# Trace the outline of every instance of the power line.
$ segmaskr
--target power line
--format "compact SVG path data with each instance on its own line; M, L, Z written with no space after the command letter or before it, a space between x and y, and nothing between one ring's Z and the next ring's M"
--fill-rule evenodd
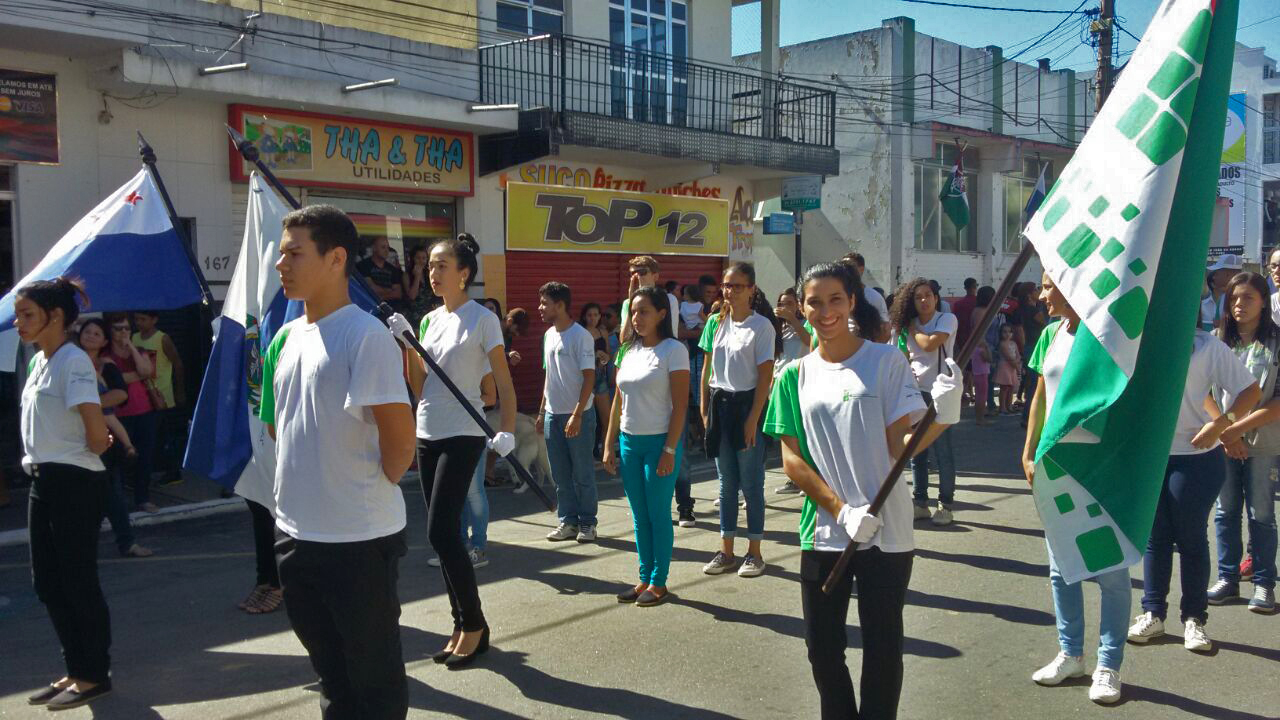
M900 0L907 3L949 7L956 8L1011 12L1024 13L1073 15L1080 14L1086 14L1091 11L1082 13L1078 10L1053 10L1029 8L1017 8L957 3L945 2L938 0Z

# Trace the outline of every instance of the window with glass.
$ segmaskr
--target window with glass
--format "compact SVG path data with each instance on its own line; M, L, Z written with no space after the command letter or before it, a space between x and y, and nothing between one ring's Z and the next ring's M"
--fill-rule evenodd
M1263 96L1263 146L1264 164L1280 163L1280 93Z
M611 51L610 58L611 111L614 116L642 121L685 126L687 120L688 73L687 54L687 3L683 0L609 0L610 34Z
M1024 211L1034 190L1041 171L1045 172L1045 183L1046 191L1051 188L1054 180L1052 161L1028 158L1023 161L1023 171L1019 174L1008 174L1004 176L1003 249L1005 253L1017 253L1021 251L1023 244L1021 236L1025 223Z
M915 162L914 199L915 207L914 248L924 250L959 252L977 252L976 220L977 216L976 191L978 155L976 149L969 148L964 151L963 159L964 165L965 191L970 211L970 222L959 231L942 210L939 197L944 186L950 177L960 150L956 144L936 143L934 157Z
M497 25L500 30L529 35L540 35L549 33L558 34L563 32L564 0L498 0L497 5Z

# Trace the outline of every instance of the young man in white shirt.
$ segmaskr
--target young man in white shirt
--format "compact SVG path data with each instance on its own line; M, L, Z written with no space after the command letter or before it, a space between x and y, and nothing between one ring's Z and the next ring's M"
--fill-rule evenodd
M277 507L277 557L287 614L320 679L324 718L405 719L407 712L407 686L399 636L398 561L405 553L405 506L398 482L411 463L414 450L414 421L403 379L403 354L383 324L351 303L347 289L359 241L354 224L337 208L318 204L287 214L277 267L286 297L304 302L304 315L280 328L265 355L260 415L278 445L274 491Z
M543 341L544 391L535 423L538 431L545 434L552 476L556 486L559 526L545 537L552 542L576 539L578 543L595 542L598 500L592 450L594 445L597 420L592 400L595 372L594 340L589 332L575 321L570 313L571 291L567 285L552 280L539 289L539 311L544 322L550 324Z

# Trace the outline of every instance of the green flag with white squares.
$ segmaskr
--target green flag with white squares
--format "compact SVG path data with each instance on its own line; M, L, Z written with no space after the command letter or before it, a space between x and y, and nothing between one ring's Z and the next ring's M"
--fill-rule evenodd
M1137 563L1145 549L1165 471L1189 361L1211 225L1233 55L1238 0L1164 0L1102 110L1025 231L1047 272L1081 318L1052 407L1048 408L1038 449L1033 495L1059 568L1070 583Z

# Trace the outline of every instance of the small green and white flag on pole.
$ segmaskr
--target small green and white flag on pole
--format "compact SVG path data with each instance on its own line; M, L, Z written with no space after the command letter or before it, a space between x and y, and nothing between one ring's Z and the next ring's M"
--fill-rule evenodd
M1188 367L1214 207L1239 0L1164 0L1106 103L1025 232L1049 275L1081 319L1038 443L1033 493L1054 557L1069 583L1135 564L1145 551L1165 470Z
M944 213L951 221L958 231L963 230L970 222L970 211L966 191L966 182L963 165L963 145L957 149L957 160L951 174L943 186L939 196L939 200Z

